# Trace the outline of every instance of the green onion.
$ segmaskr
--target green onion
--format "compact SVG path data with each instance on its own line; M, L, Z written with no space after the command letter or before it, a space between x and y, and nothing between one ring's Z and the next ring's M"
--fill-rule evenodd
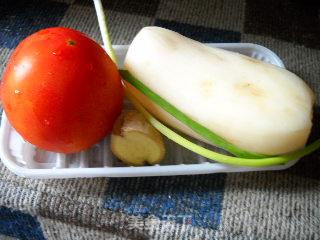
M105 15L103 10L103 6L101 0L93 0L96 11L99 25L99 26L103 42L105 50L108 54L115 64L117 64L117 58L113 48L112 45L108 29L107 19Z
M188 117L188 116L156 94L148 88L138 80L133 77L129 72L125 71L120 71L124 79L129 82L139 90L164 109L176 118L185 124L218 147L222 148L231 153L237 156L241 157L256 158L260 158L265 157L265 155L257 154L248 152L237 147L233 145L211 131L195 121ZM116 56L113 48L111 42L108 30L107 24L107 20L103 10L103 7L100 0L94 0L94 4L97 12L99 26L101 33L106 52L107 52L114 62L114 63L118 65Z
M229 143L225 140L190 118L185 114L169 103L160 96L155 93L141 82L133 77L128 71L120 70L121 76L157 104L171 114L201 135L205 137L216 145L240 157L236 157L220 154L200 146L186 139L170 129L153 117L134 97L130 92L126 92L127 97L132 101L135 106L146 118L150 123L164 135L173 141L182 146L200 155L212 160L223 163L241 166L260 167L284 164L290 161L295 160L307 155L320 148L320 139L319 139L302 149L289 154L272 157L268 157L260 154L252 153L243 150ZM99 25L103 39L104 44L107 52L115 63L117 65L117 59L112 46L108 31L106 18L103 11L102 5L100 0L94 0L95 5L98 17Z
M215 152L200 146L186 139L169 128L153 117L138 101L128 90L126 95L134 105L155 128L168 138L180 145L202 156L214 161L222 163L240 166L257 167L263 167L284 164L288 163L289 161L296 160L320 148L320 139L314 142L303 149L289 154L273 157L260 158L256 159L248 158L241 158L237 157L229 156Z
M260 154L252 153L239 148L228 142L210 130L189 117L184 113L160 96L154 92L140 81L131 75L128 71L124 70L119 70L124 80L128 82L167 112L184 124L216 146L221 148L235 155L240 157L253 158L262 158L267 156Z

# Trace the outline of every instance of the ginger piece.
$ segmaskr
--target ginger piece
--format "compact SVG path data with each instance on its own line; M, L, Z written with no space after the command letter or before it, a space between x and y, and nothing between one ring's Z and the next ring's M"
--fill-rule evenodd
M118 158L125 163L129 165L140 166L146 164L156 164L160 162L164 157L165 153L165 147L162 136L141 114L133 110L128 111L124 111L119 117L115 123L112 133L111 138L111 150L114 155Z

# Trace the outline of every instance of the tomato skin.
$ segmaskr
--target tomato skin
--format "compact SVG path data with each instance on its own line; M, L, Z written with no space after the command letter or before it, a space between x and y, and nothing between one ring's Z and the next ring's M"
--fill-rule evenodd
M66 28L57 27L42 30L31 35L21 42L15 50L10 58L3 76L1 88L1 94L4 110L11 124L22 136L27 141L43 149L56 152L69 153L77 152L85 149L96 143L111 132L114 122L121 111L124 93L119 73L116 66L100 45L78 31Z

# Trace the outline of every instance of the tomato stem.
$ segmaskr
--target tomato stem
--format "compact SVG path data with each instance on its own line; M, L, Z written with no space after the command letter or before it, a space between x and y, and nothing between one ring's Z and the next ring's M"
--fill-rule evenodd
M70 46L75 46L76 45L76 41L75 41L71 39L70 39L68 40L67 41L67 45Z

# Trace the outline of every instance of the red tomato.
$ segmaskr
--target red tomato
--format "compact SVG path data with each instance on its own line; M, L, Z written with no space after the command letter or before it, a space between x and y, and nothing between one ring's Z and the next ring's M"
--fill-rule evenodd
M43 149L56 152L71 153L86 149L106 136L112 129L114 122L121 111L124 94L120 76L116 66L100 45L78 31L66 28L57 27L41 30L28 37L20 43L11 56L3 76L1 90L2 99L5 112L12 125L22 136L27 141Z

